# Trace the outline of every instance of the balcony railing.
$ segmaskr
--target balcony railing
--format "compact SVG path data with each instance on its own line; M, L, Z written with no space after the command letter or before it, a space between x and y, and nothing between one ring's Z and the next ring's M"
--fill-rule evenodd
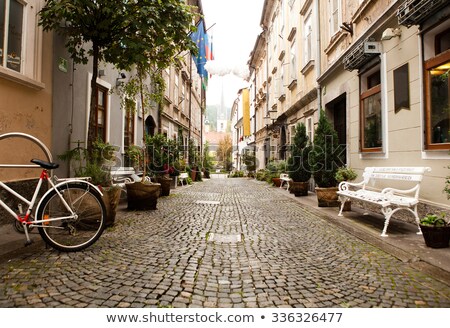
M421 23L439 10L446 5L448 5L448 0L407 0L399 6L397 13L399 24L409 27L413 25L420 25Z
M378 55L377 49L374 51L368 48L370 42L369 38L358 43L351 52L346 55L343 59L344 69L351 71L355 69L358 69L368 62L374 57Z

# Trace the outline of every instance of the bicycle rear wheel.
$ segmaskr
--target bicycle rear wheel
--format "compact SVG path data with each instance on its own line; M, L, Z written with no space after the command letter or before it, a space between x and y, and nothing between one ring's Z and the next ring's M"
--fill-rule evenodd
M61 196L54 190L47 194L41 202L36 214L36 220L44 220L44 223L38 229L41 236L50 246L58 250L66 252L72 252L81 250L86 248L93 244L101 235L105 226L105 221L106 209L99 192L90 185L77 182L69 182L58 187L58 190ZM62 197L76 215L73 217L61 198Z

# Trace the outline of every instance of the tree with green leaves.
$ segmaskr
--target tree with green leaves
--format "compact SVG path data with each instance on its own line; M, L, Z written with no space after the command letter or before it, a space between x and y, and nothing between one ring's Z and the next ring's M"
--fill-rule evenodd
M312 168L314 179L318 186L322 188L336 187L337 183L335 176L338 168L344 166L344 153L345 149L339 144L337 133L326 116L325 112L321 110L318 124L314 136L314 141L312 150L310 154L310 161Z
M195 50L195 45L188 34L196 29L193 23L194 13L193 8L178 0L166 0L162 1L144 0L48 0L40 12L40 24L46 32L52 30L66 37L66 47L75 63L87 64L90 57L92 57L92 69L90 109L89 123L94 122L95 114L92 109L95 104L96 98L95 90L98 73L98 65L100 61L105 61L113 64L119 68L129 70L135 66L138 73L137 78L141 86L145 77L149 74L151 69L164 69L174 62L178 54L186 50ZM94 131L88 130L88 149L91 149L94 139Z
M295 182L306 182L310 180L311 174L311 168L309 164L309 155L311 148L304 123L299 123L295 128L295 133L291 151L291 156L288 160L288 173L290 178Z

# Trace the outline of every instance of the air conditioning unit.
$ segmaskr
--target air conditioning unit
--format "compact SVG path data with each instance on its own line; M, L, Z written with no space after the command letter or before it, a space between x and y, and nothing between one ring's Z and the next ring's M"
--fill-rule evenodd
M381 53L381 49L380 44L379 42L370 41L366 41L364 44L364 53L369 54L379 54Z

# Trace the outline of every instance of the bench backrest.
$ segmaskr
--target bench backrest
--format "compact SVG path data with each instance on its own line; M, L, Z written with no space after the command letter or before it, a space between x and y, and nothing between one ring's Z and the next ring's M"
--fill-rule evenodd
M431 171L431 168L427 167L366 167L363 174L363 179L366 184L372 179L376 180L377 179L390 180L407 181L420 183L422 180L425 172Z

